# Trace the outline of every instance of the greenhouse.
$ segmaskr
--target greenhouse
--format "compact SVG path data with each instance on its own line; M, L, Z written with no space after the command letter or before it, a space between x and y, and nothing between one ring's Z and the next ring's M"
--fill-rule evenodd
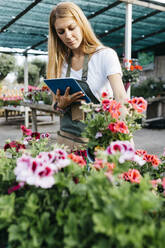
M0 0L0 248L143 248L164 248L165 214L165 88L165 0L73 0L69 1L49 0Z

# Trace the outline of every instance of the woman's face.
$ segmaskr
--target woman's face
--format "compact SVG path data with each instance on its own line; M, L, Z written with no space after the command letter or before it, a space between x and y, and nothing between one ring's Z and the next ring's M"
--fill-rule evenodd
M72 50L74 50L80 47L83 37L81 28L79 26L73 18L69 17L70 18L66 17L68 18L57 18L55 22L55 28L58 36L65 45Z

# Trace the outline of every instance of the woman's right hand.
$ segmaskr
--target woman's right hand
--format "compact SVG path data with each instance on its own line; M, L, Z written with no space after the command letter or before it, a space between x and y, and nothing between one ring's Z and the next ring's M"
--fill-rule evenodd
M61 95L60 94L60 89L57 89L56 95L55 98L58 104L57 105L59 108L64 109L70 105L70 104L74 102L79 102L83 100L81 99L84 95L82 91L77 92L72 94L72 95L69 94L70 88L71 87L67 87L65 92L63 96Z

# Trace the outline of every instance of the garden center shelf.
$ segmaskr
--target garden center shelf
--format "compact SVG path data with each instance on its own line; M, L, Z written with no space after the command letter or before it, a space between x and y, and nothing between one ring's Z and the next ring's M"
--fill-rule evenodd
M37 132L37 125L42 123L37 123L37 114L38 110L41 114L41 112L48 113L51 117L51 121L47 122L45 122L41 124L51 124L55 123L54 116L56 113L56 111L50 106L52 105L50 105L35 103L21 102L21 104L22 106L30 108L32 114L31 118L32 116L32 130L33 132Z
M158 97L151 99L148 100L148 105L146 113L146 119L144 120L144 124L147 128L148 127L165 128L165 96L163 97Z

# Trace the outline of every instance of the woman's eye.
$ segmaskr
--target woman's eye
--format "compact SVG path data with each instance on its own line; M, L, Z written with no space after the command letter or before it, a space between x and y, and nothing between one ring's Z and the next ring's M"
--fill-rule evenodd
M59 34L61 35L64 34L64 30L59 30L58 33Z
M77 26L72 26L68 29L70 30L74 30L76 27Z

